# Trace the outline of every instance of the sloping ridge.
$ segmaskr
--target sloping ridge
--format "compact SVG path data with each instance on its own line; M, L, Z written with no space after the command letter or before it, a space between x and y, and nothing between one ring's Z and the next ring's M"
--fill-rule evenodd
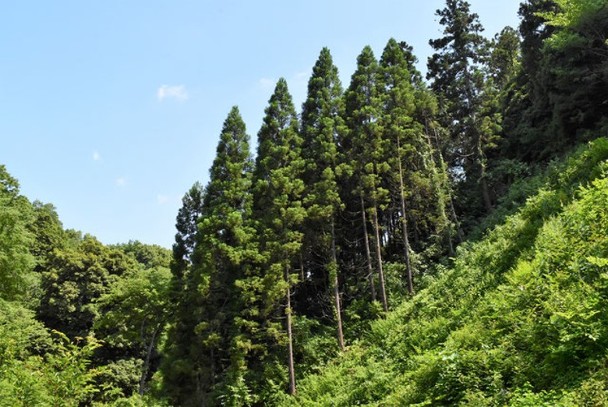
M554 165L536 182L540 187L518 210L476 242L462 244L451 268L441 272L427 288L374 324L369 335L326 366L321 374L306 377L300 384L298 396L286 404L340 406L363 405L392 406L415 405L536 405L608 405L608 230L608 139L600 138L579 149L568 158Z

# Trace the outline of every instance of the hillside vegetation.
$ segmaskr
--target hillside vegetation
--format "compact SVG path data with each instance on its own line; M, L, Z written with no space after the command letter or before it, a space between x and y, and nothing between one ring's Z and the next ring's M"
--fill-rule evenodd
M480 240L460 247L453 266L440 272L413 300L403 303L384 319L373 323L369 332L341 356L322 368L322 374L309 376L300 383L300 394L286 405L330 405L341 406L364 405L535 405L606 405L608 401L608 317L605 311L608 301L608 139L598 139L562 163L554 165L539 183L540 187L515 214L509 216Z
M426 82L416 67L416 57L408 43L390 38L378 59L369 45L362 48L348 87L343 88L329 49L323 47L313 67L301 112L295 107L285 78L279 79L266 107L254 154L239 107L232 107L223 124L207 185L196 181L184 195L177 217L173 250L136 241L106 246L90 235L64 228L54 207L21 195L18 181L0 164L0 406L246 406L565 405L608 405L608 71L608 5L605 0L525 0L519 6L519 30L507 26L492 38L485 38L480 20L465 0L446 0L444 8L436 11L443 36L429 41L434 52L428 60Z

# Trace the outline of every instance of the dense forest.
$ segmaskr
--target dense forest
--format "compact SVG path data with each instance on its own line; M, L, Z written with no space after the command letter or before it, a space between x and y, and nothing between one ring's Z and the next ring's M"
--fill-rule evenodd
M404 41L389 39L379 59L368 45L362 49L349 84L343 87L329 49L322 49L312 69L305 101L298 112L284 78L277 82L264 114L254 151L238 107L232 107L224 122L207 185L196 182L184 195L176 220L175 244L171 250L135 241L105 246L93 236L64 228L53 205L23 197L17 180L0 165L0 406L143 406L352 405L591 406L608 405L608 4L605 0L525 0L519 7L520 27L507 27L492 37L486 36L481 22L465 0L449 0L436 12L443 36L428 41L434 52L428 59L426 78L417 70L414 50Z

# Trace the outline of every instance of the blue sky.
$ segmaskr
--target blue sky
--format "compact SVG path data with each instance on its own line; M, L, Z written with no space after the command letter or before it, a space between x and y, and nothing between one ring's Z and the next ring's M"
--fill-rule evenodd
M378 58L389 37L407 41L419 58L421 71L431 50L427 40L441 36L441 28L433 12L445 4L442 0L413 1L395 0L313 0L305 1L169 0L25 1L4 2L0 22L0 161L21 184L22 194L55 205L64 226L92 234L105 243L125 242L131 239L170 247L174 239L174 222L183 195L195 181L206 182L223 122L232 105L239 105L253 143L262 121L264 109L278 78L286 77L298 110L305 96L307 79L322 47L329 46L346 88L355 67L357 56L365 45L371 45ZM489 37L507 25L516 26L519 0L470 0L473 12L478 13Z

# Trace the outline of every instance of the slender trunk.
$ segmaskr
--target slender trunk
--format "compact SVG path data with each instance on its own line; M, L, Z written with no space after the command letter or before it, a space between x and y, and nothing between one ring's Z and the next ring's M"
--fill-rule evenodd
M446 214L446 203L443 196L444 192L448 195L448 199L451 200L451 195L449 185L444 185L443 181L446 174L446 166L439 146L434 146L429 133L429 129L428 118L425 117L425 132L430 151L432 155L433 169L433 176L437 176L437 166L433 152L436 150L439 161L439 167L442 172L440 180L441 180L439 187L435 187L437 195L441 197L440 201L441 209L440 207L441 214L441 218L445 221L448 226L446 229L447 233L448 248L450 257L453 257L455 253L454 250L452 234L452 229L449 224L448 217ZM435 137L435 144L438 144L437 137L437 132L434 127L433 130Z
M300 281L303 282L304 282L305 278L304 268L304 264L302 252L300 251L299 255L300 269Z
M450 214L455 225L456 225L456 229L458 238L458 242L463 242L464 238L460 223L455 210L452 192L448 180L445 186L447 192L450 209ZM438 144L438 140L437 131L435 127L434 129L435 141L437 145L437 150L439 157L442 171L447 172L447 166L444 159ZM453 254L452 242L450 237L450 250Z
M340 350L344 351L345 348L341 314L341 305L339 287L338 268L335 239L335 227L334 220L332 217L331 224L331 254L332 258L331 260L332 264L330 270L331 270L332 278L335 311L335 315L337 327L338 342Z
M288 358L289 380L289 395L296 395L295 369L294 362L293 340L292 329L292 315L291 302L290 295L291 297L289 278L289 270L287 267L285 270L285 281L287 282L286 301L286 319L288 339Z
M211 368L210 379L211 387L215 386L216 369L214 348L212 347L211 346L210 353L210 364Z
M366 254L368 277L370 284L371 291L372 301L376 301L376 293L373 276L373 271L371 257L371 253L367 228L366 211L363 196L362 194L360 195L361 205L362 221L363 223L364 239Z
M482 167L482 172L480 180L480 184L482 192L482 196L484 201L485 208L487 213L491 212L492 208L491 197L490 199L489 189L487 181L485 174L485 171Z
M492 208L492 204L489 192L489 189L486 176L486 172L485 155L483 149L482 143L481 136L477 130L476 133L476 151L477 155L476 160L479 167L479 182L480 186L485 209L487 213L491 212Z
M406 268L408 288L409 295L414 295L413 280L413 275L409 251L410 250L408 234L408 227L407 223L404 185L402 163L401 161L400 144L399 138L397 136L398 167L399 175L400 197L402 216L403 241L404 249L404 257Z
M460 243L464 241L464 235L459 221L455 210L454 201L451 195L451 193L449 199L450 209L451 215L453 220L456 225L458 240Z
M377 261L378 273L379 277L381 298L383 306L384 311L387 312L388 310L388 304L383 270L380 234L378 218L377 205L375 201L372 210L372 217L373 227L375 235L375 245Z
M152 353L154 350L156 342L156 338L158 333L160 329L160 324L154 330L146 351L146 356L145 358L139 385L139 394L143 397L145 390L145 385L146 379L148 375L151 357Z

